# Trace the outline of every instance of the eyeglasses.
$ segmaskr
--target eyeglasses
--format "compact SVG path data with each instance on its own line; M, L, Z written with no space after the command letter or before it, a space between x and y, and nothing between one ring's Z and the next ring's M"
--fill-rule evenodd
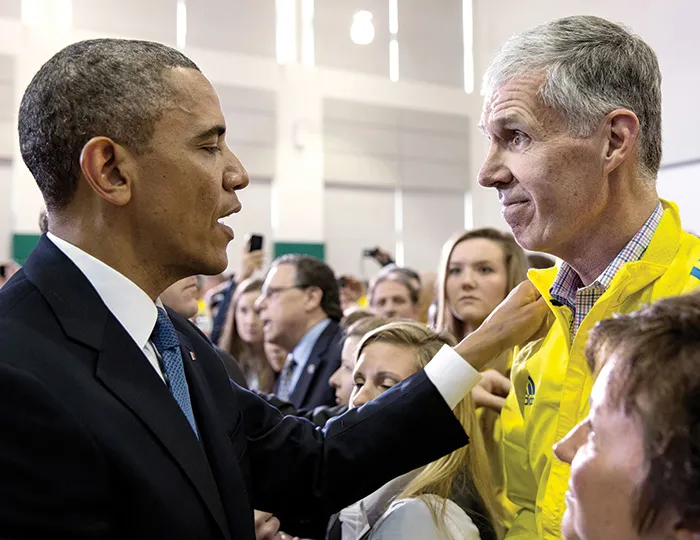
M272 287L264 288L261 292L261 298L266 299L270 299L277 294L288 290L297 289L306 289L310 287L309 285L291 285L293 286L279 287Z

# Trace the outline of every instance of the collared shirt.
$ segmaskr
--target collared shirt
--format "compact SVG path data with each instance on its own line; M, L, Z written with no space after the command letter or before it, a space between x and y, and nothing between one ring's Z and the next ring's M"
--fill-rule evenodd
M365 536L381 517L389 505L424 468L420 468L395 478L369 495L341 510L337 517L340 521L341 533L342 540L356 540Z
M289 388L289 393L291 394L305 369L314 347L319 337L323 333L330 323L330 319L326 318L315 325L304 335L294 348L291 354L286 361L285 365L293 359L297 363L291 375L291 380Z
M147 294L133 282L109 266L75 246L51 233L46 233L49 240L72 261L85 276L110 311L141 350L160 377L164 380L155 346L149 340L157 320L157 307Z
M640 260L649 245L663 214L663 208L660 202L651 215L635 235L595 281L588 286L584 286L580 277L570 265L563 263L550 290L553 299L569 307L573 313L571 324L571 334L575 335L580 325L593 306L609 287L616 274L626 263Z
M48 233L48 237L78 268L95 289L107 308L115 317L141 350L164 382L164 378L160 368L157 351L149 339L154 329L157 318L157 308L148 295L134 283L117 271L68 242ZM449 346L445 344L425 368L426 375L452 410L480 380L482 376L476 370ZM305 364L318 337L326 327L322 327L313 339L304 359ZM303 343L304 337L293 351ZM315 326L304 338L313 332ZM300 376L302 369L296 369Z

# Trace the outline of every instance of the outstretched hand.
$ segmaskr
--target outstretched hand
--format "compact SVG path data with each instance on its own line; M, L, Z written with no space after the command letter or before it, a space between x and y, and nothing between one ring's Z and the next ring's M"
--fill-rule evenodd
M507 298L494 310L478 329L465 338L455 349L466 360L476 369L480 371L487 367L490 362L503 352L518 345L522 345L536 337L548 327L550 323L549 317L550 311L545 300L531 282L524 281L511 291Z

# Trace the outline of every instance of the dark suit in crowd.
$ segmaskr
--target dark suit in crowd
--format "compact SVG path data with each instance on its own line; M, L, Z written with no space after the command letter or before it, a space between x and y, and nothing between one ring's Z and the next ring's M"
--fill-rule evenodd
M45 236L25 265L0 292L0 536L15 538L128 539L254 539L252 508L273 512L290 534L305 535L335 511L377 489L387 481L450 452L469 441L464 430L425 373L420 372L363 407L330 421L322 431L303 419L285 416L254 394L231 383L221 361L207 339L188 321L168 310L178 336L199 436L198 438L165 384L80 270Z

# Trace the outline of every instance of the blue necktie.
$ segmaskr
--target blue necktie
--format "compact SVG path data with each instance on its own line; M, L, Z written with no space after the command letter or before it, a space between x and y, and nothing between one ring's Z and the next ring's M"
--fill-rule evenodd
M198 432L192 408L187 380L185 376L182 356L179 342L175 328L163 308L158 308L157 320L151 336L151 341L160 353L165 371L166 378L169 383L171 393L194 431L195 435L199 438Z

